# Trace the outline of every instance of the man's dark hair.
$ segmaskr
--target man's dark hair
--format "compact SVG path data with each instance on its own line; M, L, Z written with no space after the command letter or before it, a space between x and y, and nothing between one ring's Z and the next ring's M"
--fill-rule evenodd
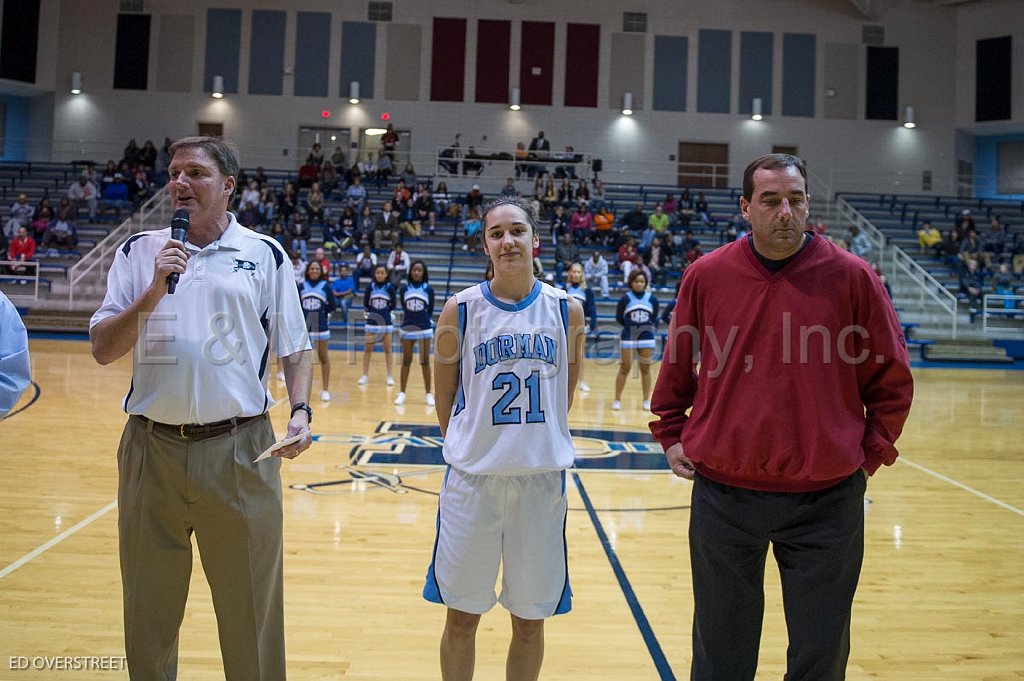
M214 159L221 174L236 178L236 189L240 166L237 152L232 145L220 138L205 136L193 136L179 139L172 144L169 149L169 153L171 160L179 150L198 147L203 149Z
M767 169L771 170L792 167L797 168L804 180L806 191L807 177L806 164L804 160L794 155L778 153L763 156L753 161L746 167L743 177L743 196L748 202L752 199L754 188L753 176L758 169Z

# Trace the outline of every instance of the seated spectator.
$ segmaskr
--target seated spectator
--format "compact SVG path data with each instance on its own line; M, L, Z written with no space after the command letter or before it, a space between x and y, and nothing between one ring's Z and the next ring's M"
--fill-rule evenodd
M590 192L586 180L579 178L575 189L575 198L577 202L584 203L589 202L590 196Z
M479 236L482 226L478 208L474 207L470 209L469 216L463 223L464 237L464 243L461 250L472 252L476 252L478 244Z
M704 255L701 245L698 241L685 253L686 261L686 265L688 266L694 263L698 259Z
M623 283L627 282L630 274L634 269L641 266L641 260L632 236L627 236L624 243L618 248L618 265L623 277Z
M558 189L558 196L557 201L568 210L572 208L578 203L576 200L574 186L567 177L563 177Z
M316 142L312 145L310 153L306 156L305 164L314 165L318 167L322 166L324 160L322 147L320 143Z
M750 224L744 219L740 213L735 213L729 221L720 236L720 243L725 243L735 241L741 234L745 235L750 230Z
M293 270L293 276L297 285L301 284L305 277L305 269L307 264L297 251L292 251L290 254L290 259Z
M339 179L337 170L334 164L329 160L325 160L321 170L321 176L320 183L324 196L329 199L338 185Z
M588 207L591 213L595 214L601 210L605 205L605 193L602 181L595 177L592 181L592 185L588 202Z
M592 217L589 212L586 202L581 201L576 210L571 217L569 226L572 237L576 244L581 245L587 242L591 238L592 222Z
M26 194L20 193L11 208L8 221L5 226L5 233L9 239L14 239L18 234L21 227L28 229L31 228L33 219L36 211L35 207L28 203Z
M392 196L392 205L397 208L405 204L405 203L412 195L410 189L403 180L400 179L397 183Z
M401 175L401 179L407 187L415 187L417 183L417 175L414 167L411 161L408 161L405 165Z
M1003 261L999 266L994 278L994 289L996 294L1004 296L1010 296L1014 295L1014 283L1009 264ZM1004 310L1012 310L1017 309L1017 301L1010 299L1006 299L1002 301Z
M392 285L397 288L404 282L408 273L410 266L410 258L408 253L404 251L403 244L399 241L394 244L393 249L388 256L386 263L389 279Z
M417 219L421 225L425 222L428 224L428 230L430 234L435 234L435 209L434 200L427 186L422 185L415 201L415 207Z
M561 204L557 202L549 219L551 238L553 245L557 245L564 235L570 233L569 224L569 217L565 215L565 207Z
M258 182L255 180L250 180L243 190L240 192L238 203L239 207L242 208L248 203L252 203L254 206L258 206L260 201L260 190Z
M304 279L305 273L304 269L307 262L307 253L308 241L311 235L311 230L309 225L302 214L296 214L290 228L293 249L297 247L303 264L302 275Z
M29 233L27 227L19 227L16 237L10 243L8 247L8 258L13 261L20 262L34 261L36 249L36 243ZM11 266L11 272L15 274L25 274L29 268L22 266Z
M671 253L669 244L663 241L662 236L655 236L647 253L646 262L647 267L651 274L651 280L652 286L662 288L666 286L667 278L671 265Z
M458 218L460 214L460 208L458 204L452 201L453 197L449 194L446 182L442 180L438 184L436 190L433 194L436 215L441 218L446 217Z
M556 247L555 252L555 280L558 285L561 285L563 281L562 276L572 264L579 261L580 257L579 247L575 241L572 233L566 233ZM585 208L585 204L581 204L580 208Z
M374 235L377 225L377 216L373 214L372 210L369 204L365 204L357 217L356 226L353 232L353 241L357 249L361 249L362 245L366 243L373 245L374 241Z
M362 206L367 202L367 192L365 188L362 184L360 176L355 176L346 191L346 197L347 205L352 206L357 213L361 212Z
M260 190L259 200L257 207L260 218L260 224L264 225L273 224L277 206L277 197L269 184L263 186Z
M340 258L345 251L352 246L354 238L353 233L347 230L344 225L344 217L342 221L337 221L332 219L328 219L323 226L323 238L324 248L328 250L335 259ZM351 211L351 207L346 207L345 212Z
M122 212L125 211L129 204L129 188L122 173L118 172L114 174L111 182L105 184L102 200L102 205L104 213L109 209L115 210L115 219L120 220Z
M373 249L380 249L384 243L392 244L398 240L400 236L400 215L398 211L393 210L393 205L389 202L385 202L381 213L377 215L374 229L373 240Z
M960 244L955 231L950 229L937 249L939 256L948 267L956 271L960 270L959 258Z
M377 164L372 153L368 153L365 159L359 163L360 176L369 180L376 177L377 168Z
M67 197L71 200L74 213L72 217L77 217L82 209L87 209L89 221L94 223L96 217L98 205L98 194L96 185L85 176L81 174L77 180L70 185L67 191Z
M514 178L509 177L500 192L500 196L505 197L516 197L520 194L516 187Z
M250 201L246 201L242 206L237 215L237 221L243 226L253 229L259 224L259 212L257 206Z
M984 277L977 260L971 258L966 261L966 266L964 270L961 274L959 283L960 291L968 297L969 308L973 311L978 311L982 306L982 298L984 291Z
M133 172L129 186L133 210L138 210L140 206L146 202L152 195L152 185L145 169L141 165Z
M269 234L285 251L287 253L291 253L291 237L285 230L283 226L280 222L275 222L272 227Z
M152 140L146 140L139 152L138 157L140 166L146 171L148 176L152 177L156 164L158 153Z
M987 271L993 271L993 261L998 262L1002 257L1006 248L1006 235L1003 227L998 218L992 218L989 231L983 236L980 257L980 265Z
M478 184L474 184L471 189L466 195L462 203L462 210L464 215L468 216L472 209L476 208L478 213L482 210L484 199L483 195Z
M325 198L320 186L319 182L313 182L305 202L308 219L311 225L316 224L322 225L324 221L324 208Z
M970 229L965 237L961 242L958 256L960 261L965 264L969 260L980 260L981 254L981 242L978 237L977 233L974 229Z
M678 203L672 193L667 193L665 198L662 203L663 211L669 218L669 225L672 227L679 225L678 216Z
M350 271L347 263L342 263L338 269L338 275L331 282L331 290L335 297L337 305L336 311L340 311L343 323L347 325L348 319L348 314L351 307L356 289L356 283Z
M317 247L314 253L314 258L309 262L315 262L319 264L323 273L326 278L329 278L328 274L332 269L332 263L323 247Z
M565 146L563 152L556 152L552 154L552 158L557 161L562 161L563 163L555 166L554 173L555 178L577 179L575 168L576 156L573 146Z
M294 215L298 209L298 197L293 183L287 182L284 188L277 198L276 215L282 223L287 224L292 220Z
M373 253L369 244L363 246L362 252L357 255L355 263L355 279L358 290L362 290L361 282L364 277L370 281L373 281L373 274L377 264L377 255Z
M635 205L633 210L623 214L619 221L620 229L627 229L633 234L640 234L648 227L648 216L644 213L642 204Z
M919 240L919 253L923 254L927 250L931 250L938 256L939 252L938 248L943 240L941 232L928 221L926 221L922 224L922 228L916 232Z
M694 204L693 212L697 216L701 223L701 228L709 227L713 227L714 221L711 216L708 202L706 199L704 192L699 192L698 196Z
M614 241L614 235L615 217L609 210L607 205L602 203L600 207L592 216L592 221L595 241L600 243L606 247Z
M590 258L583 263L586 282L588 287L594 290L600 288L602 297L608 297L609 293L608 267L608 263L598 250L595 250Z
M359 227L359 216L351 206L345 206L341 216L337 224L342 232L350 237L355 234ZM364 205L362 209L366 210L369 206Z
M514 154L514 158L515 162L514 166L515 178L520 179L522 175L529 173L528 153L524 143L520 141L516 143L516 148Z
M415 238L419 238L422 232L422 224L418 216L414 199L410 197L398 208L399 217L398 219L400 228L407 236Z
M976 228L974 220L969 209L963 209L959 216L957 218L954 228L958 241L962 241L971 230L976 230Z
M33 238L39 243L50 224L55 217L54 212L50 205L49 199L44 197L36 209L31 225Z
M539 196L544 208L544 215L550 216L558 204L558 192L551 177L547 177L544 181L542 190Z
M378 159L376 164L374 176L376 179L378 188L388 184L390 176L393 172L392 157L387 154L381 154Z
M340 145L336 145L335 149L330 157L330 161L336 170L343 169L348 167L347 161L347 157L344 150Z
M57 249L70 251L74 249L77 243L77 239L75 226L67 211L63 208L44 233L42 241L42 246L49 251L50 257L58 255Z
M864 259L868 259L872 249L872 244L866 233L862 232L857 225L852 225L849 230L849 248L850 252Z
M693 202L688 189L684 189L677 203L677 216L679 225L684 228L688 229L694 213L693 206Z
M664 236L668 230L669 222L669 215L665 212L662 203L656 203L654 211L648 218L648 222L647 227L654 230L656 236Z

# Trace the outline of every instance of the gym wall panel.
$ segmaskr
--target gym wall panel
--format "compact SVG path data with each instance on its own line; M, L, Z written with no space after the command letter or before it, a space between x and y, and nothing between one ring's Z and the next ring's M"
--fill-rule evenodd
M860 67L861 46L857 44L827 43L824 47L824 87L823 114L825 118L838 119L857 119L859 115Z
M385 68L385 98L397 100L420 100L420 70L422 31L420 25L402 24L388 24L386 36L387 44Z
M761 98L763 115L772 114L772 89L774 35L769 32L741 32L740 37L740 59L738 112L742 114L752 114L752 98Z
M1012 63L1012 36L1004 36L976 41L976 66L975 121L1006 120L1011 118L1013 64Z
M782 98L782 116L815 117L816 76L816 35L810 34L784 33L783 38Z
M158 30L156 74L155 90L165 92L191 92L191 86L195 45L195 18L189 15L161 15L158 19Z
M242 15L240 9L223 9L209 8L207 12L203 92L212 92L213 76L219 75L223 76L225 93L238 93L241 34L241 21Z
M115 89L146 90L148 86L148 75L151 16L146 14L119 14L117 20L117 29L115 45L114 79L113 84Z
M520 53L520 68L519 85L521 92L521 102L525 105L551 105L552 101L555 39L555 23L549 22L523 21L521 26Z
M476 103L508 103L510 95L510 71L511 21L488 20L480 19L477 24L476 57L475 98Z
M899 66L899 49L894 47L868 46L867 51L866 82L866 104L865 115L866 119L898 120Z
M331 14L323 12L305 12L301 11L297 13L295 48L294 95L324 97L328 96L328 81L331 29Z
M697 108L700 113L729 113L732 69L732 35L730 31L722 30L700 30L698 38L698 63Z
M684 36L660 36L655 36L653 98L653 109L669 111L686 111L686 102L688 56L688 38Z
M465 72L467 19L437 17L433 21L430 97L431 101L444 101L463 102L465 97Z
M643 109L644 93L645 59L645 44L646 34L642 33L611 33L611 66L609 74L609 99L608 106L613 109L621 109L625 92L632 92L632 104L634 111Z
M341 73L338 96L347 99L351 82L358 82L360 87L360 97L370 99L374 98L374 84L377 24L372 22L343 22L341 42Z
M0 78L31 83L36 82L36 66L38 50L38 43L40 8L40 0L4 0L0 30Z
M599 71L600 39L600 25L590 24L568 23L567 30L565 69L565 93L564 106L596 107Z
M251 20L251 31L248 90L249 94L282 96L283 92L285 41L287 15L285 11L273 10L253 10Z

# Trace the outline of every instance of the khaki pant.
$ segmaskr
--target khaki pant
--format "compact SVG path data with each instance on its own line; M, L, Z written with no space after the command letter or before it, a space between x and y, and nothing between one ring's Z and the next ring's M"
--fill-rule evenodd
M132 681L175 680L177 672L178 637L186 603L192 565L191 535L195 533L204 570L212 592L226 679L230 681L284 680L286 674L283 621L283 560L280 458L253 464L252 460L275 440L269 418L254 419L224 435L199 441L188 440L133 415L126 424L118 453L119 481L119 541L124 603L124 622L127 663Z

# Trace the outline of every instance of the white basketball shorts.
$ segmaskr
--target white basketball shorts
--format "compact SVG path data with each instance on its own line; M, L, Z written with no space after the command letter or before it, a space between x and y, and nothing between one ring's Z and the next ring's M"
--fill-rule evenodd
M423 594L424 599L464 612L482 614L498 603L521 619L537 620L571 611L571 590L568 577L565 532L567 506L564 470L514 476L490 475L471 475L449 467L440 494L433 559L428 569ZM500 563L502 570L501 596L494 596Z

